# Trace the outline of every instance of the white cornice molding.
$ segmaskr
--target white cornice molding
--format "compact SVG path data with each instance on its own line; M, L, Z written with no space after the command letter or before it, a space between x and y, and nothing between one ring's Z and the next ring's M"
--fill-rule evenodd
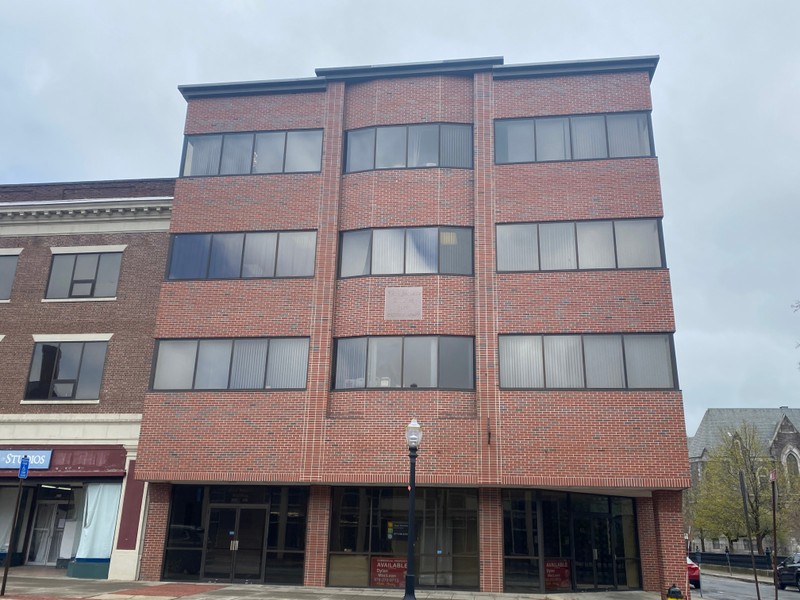
M172 197L147 197L137 198L63 200L0 203L0 237L35 235L139 231L168 231L172 205Z
M141 414L120 413L90 414L32 414L0 414L0 438L8 444L31 444L70 445L93 444L122 444L128 447L137 447L141 420Z

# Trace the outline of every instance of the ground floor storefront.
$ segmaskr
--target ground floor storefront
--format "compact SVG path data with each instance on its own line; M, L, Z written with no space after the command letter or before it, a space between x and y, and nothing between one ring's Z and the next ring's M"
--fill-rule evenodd
M213 485L153 484L141 575L145 579L311 585L375 588L403 588L409 540L408 490L403 487ZM659 553L652 548L658 535L672 535L665 521L653 512L653 498L530 489L479 489L418 486L415 515L416 527L415 561L416 585L422 589L482 590L527 593L646 589L662 584L655 570ZM679 497L681 492L669 492L672 506ZM680 544L680 530L673 532Z

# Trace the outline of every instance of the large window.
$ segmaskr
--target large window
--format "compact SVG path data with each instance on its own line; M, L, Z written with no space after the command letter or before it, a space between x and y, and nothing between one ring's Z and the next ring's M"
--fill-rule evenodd
M63 248L51 248L54 253L46 295L47 299L111 298L116 297L122 255L122 251L108 252L90 252L62 253Z
M497 225L497 270L501 272L552 270L646 268L659 268L664 266L659 223L658 219L631 219L629 220L507 224Z
M674 388L676 384L673 365L672 336L668 334L588 334L584 335L500 335L499 343L500 384L502 388L567 388L615 389L624 388Z
M153 380L153 390L205 390L304 389L306 384L309 339L305 338L241 338L237 339L162 340L158 343Z
M474 361L473 338L452 336L423 336L393 337L374 337L344 338L336 341L335 389L366 388L415 388L474 389Z
M191 176L317 172L321 170L322 130L297 130L261 132L192 135L186 137L182 175Z
M0 301L10 300L10 298L18 260L18 256L22 249L0 249ZM2 252L9 252L9 254L5 254Z
M332 491L329 551L328 586L401 588L409 540L408 505L408 491L404 488L356 487L334 487ZM426 588L479 589L478 491L474 489L416 487L416 537L414 541L416 572L416 586Z
M181 234L173 236L168 275L169 279L227 279L248 278L303 277L313 276L316 250L316 231L285 231L281 232L216 233Z
M347 132L345 171L350 172L384 169L430 167L472 168L472 125L454 124L420 124L420 125L377 127L354 130Z
M615 114L495 120L495 160L497 164L593 159L652 156L652 147L648 113L637 112Z
M420 274L427 273L458 274L473 274L473 255L472 230L468 228L442 227L421 227L349 231L341 234L340 277L350 277L364 275Z
M25 395L25 400L95 400L99 398L101 383L107 348L107 341L49 341L35 343L32 362Z

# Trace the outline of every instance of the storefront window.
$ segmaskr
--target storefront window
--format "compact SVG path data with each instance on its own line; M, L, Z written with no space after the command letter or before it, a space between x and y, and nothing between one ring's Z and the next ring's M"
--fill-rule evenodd
M403 488L338 488L333 490L330 547L329 586L403 588L408 544L408 491ZM477 515L478 507L477 491L454 489L418 489L416 519L417 531L416 584L421 587L439 588L479 589L479 579Z

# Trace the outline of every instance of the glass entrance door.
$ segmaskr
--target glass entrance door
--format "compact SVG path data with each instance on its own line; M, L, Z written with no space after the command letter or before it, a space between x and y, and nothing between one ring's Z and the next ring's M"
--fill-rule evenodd
M574 516L575 546L575 566L576 586L579 590L594 589L609 589L615 587L614 576L614 558L612 550L611 537L608 517L602 516Z
M236 582L262 582L264 578L264 546L267 521L267 509L248 507L220 507L210 506L203 573L203 578Z
M60 550L68 504L52 501L42 501L37 503L33 526L31 532L28 553L26 563L33 565L56 565Z

